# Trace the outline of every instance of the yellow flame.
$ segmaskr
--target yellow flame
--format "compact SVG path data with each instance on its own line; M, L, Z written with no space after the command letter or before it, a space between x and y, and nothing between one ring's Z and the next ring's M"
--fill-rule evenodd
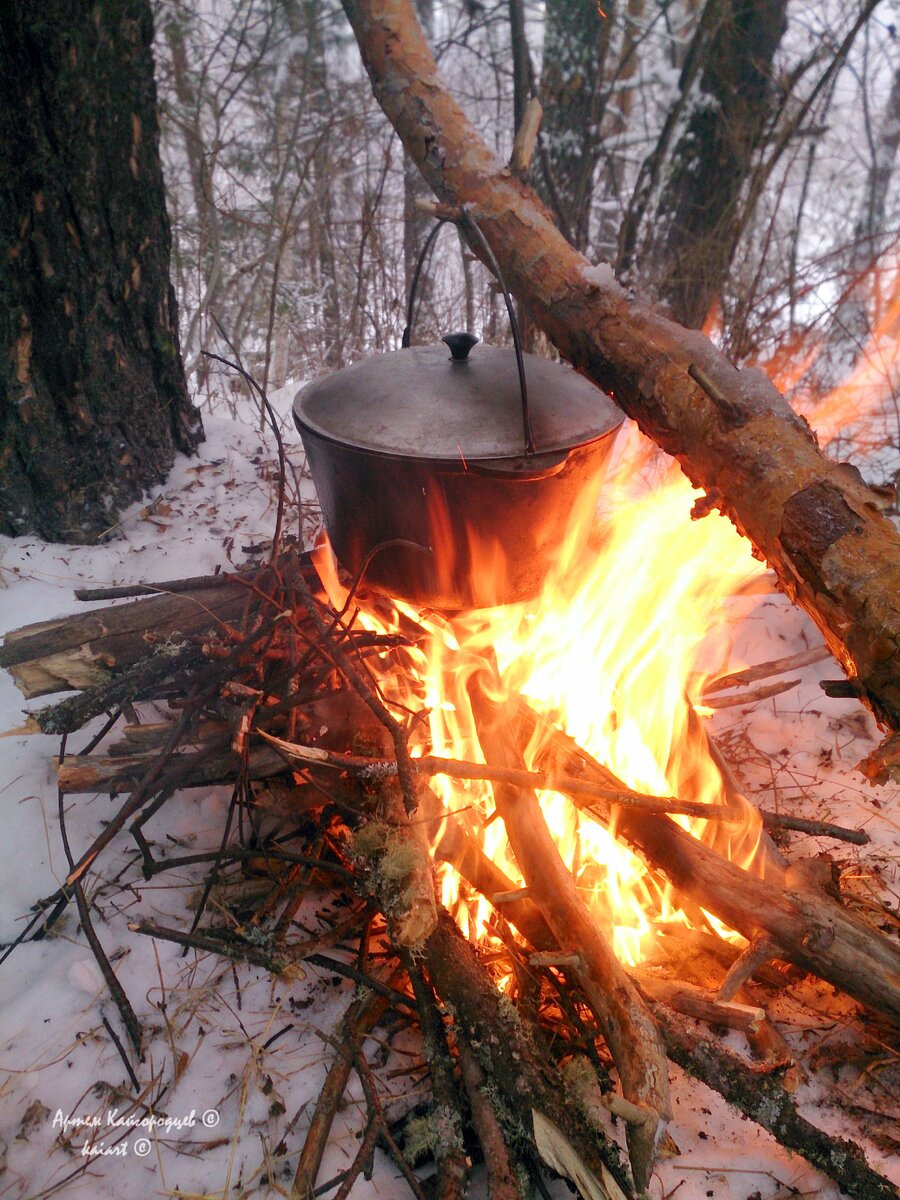
M428 722L419 726L413 751L484 762L469 704L465 683L487 656L495 655L505 686L520 694L635 790L716 804L725 802L722 781L686 692L689 683L695 700L704 681L727 660L726 598L763 569L730 524L716 513L696 523L689 516L696 494L674 464L661 471L640 436L632 432L628 468L603 491L608 510L596 526L588 549L583 545L583 513L577 513L548 582L537 601L447 617L415 611L395 600L396 620L408 614L428 632L425 645L379 681L384 694L415 709L428 709ZM562 855L625 961L635 962L652 919L672 917L671 903L650 880L643 864L606 829L556 794L542 793L541 803ZM493 810L489 785L435 779L435 789L490 858L516 883L522 882L499 820L486 822ZM472 934L482 934L492 912L489 903L474 896L465 902L455 870L443 872L443 898ZM679 818L682 824L743 860L751 859L758 835L757 825L725 847L725 825ZM320 569L332 602L339 606L346 595L327 564ZM386 628L382 603L362 615L368 626ZM487 575L498 569L493 549L476 568ZM533 744L527 754L529 767L541 747ZM655 469L658 477L648 489L646 475Z
M466 679L487 659L497 662L505 688L520 694L629 786L639 791L714 804L726 803L725 789L697 714L703 683L728 665L731 639L728 600L764 570L728 521L715 512L696 522L689 516L697 494L677 468L630 425L620 439L618 476L603 488L604 513L595 522L593 510L577 512L542 595L534 602L447 617L380 600L359 617L367 627L390 632L409 616L425 633L424 643L387 667L379 683L386 697L428 717L413 724L413 752L484 762L466 690ZM560 852L624 962L640 961L653 922L688 919L615 834L554 793L541 793L541 804ZM851 378L817 406L811 420L827 438L883 399L897 365L900 299L893 295L869 349ZM486 784L438 778L432 782L446 807L515 886L523 883ZM744 866L751 866L761 832L758 818L749 805L743 826L675 817L682 826ZM454 869L442 871L442 898L471 937L484 936L493 909L465 886ZM480 547L468 536L479 577L474 594L493 595L507 568L494 545ZM332 603L340 608L347 596L328 554L321 553L318 568ZM796 354L783 363L783 379L800 370ZM526 762L531 766L542 747L529 745ZM594 521L590 542L584 545L584 524ZM447 528L448 544L467 533ZM708 917L723 935L730 932Z

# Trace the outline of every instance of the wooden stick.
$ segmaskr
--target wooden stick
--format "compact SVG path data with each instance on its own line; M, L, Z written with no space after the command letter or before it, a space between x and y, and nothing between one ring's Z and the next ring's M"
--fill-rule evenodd
M311 1200L315 1192L315 1184L328 1142L332 1126L352 1069L352 1059L346 1044L351 1031L360 1036L371 1031L387 1010L389 1001L378 992L370 991L353 1001L341 1024L340 1047L328 1072L325 1083L319 1095L300 1156L291 1191L292 1200Z
M704 694L703 702L707 707L718 709L754 704L764 699L771 698L791 690L800 684L800 679L793 679L764 685L754 690L742 693L725 695L711 694Z
M486 1077L477 1060L467 1039L461 1030L456 1031L460 1069L469 1104L473 1126L481 1148L488 1179L488 1190L489 1200L525 1200L513 1164L499 1118L485 1087Z
M749 1068L735 1056L693 1030L687 1031L664 1005L656 1004L653 1011L662 1030L669 1056L687 1071L717 1091L737 1109L771 1132L782 1145L797 1152L838 1184L842 1191L858 1200L898 1200L898 1188L869 1166L860 1147L854 1143L829 1135L800 1116L788 1092L770 1075Z
M511 784L515 786L554 791L570 796L604 800L625 807L632 807L653 813L673 813L714 820L736 820L735 811L729 807L682 800L674 797L660 797L638 792L623 785L612 788L579 778L494 764L484 764L429 755L411 760L415 771L422 776L446 775L453 778ZM375 778L396 773L396 760L361 757L336 753L317 747L303 746L284 741L258 727L255 732L283 752L288 760L300 766L321 765L355 772Z
M563 953L580 956L581 963L566 968L579 984L597 1018L618 1069L625 1097L644 1110L648 1119L640 1125L629 1125L627 1133L633 1174L638 1191L646 1190L655 1164L657 1145L671 1116L666 1060L655 1026L643 1002L578 893L571 874L560 857L534 792L498 783L493 788L498 812L504 821L508 838L530 892ZM474 673L467 684L478 736L487 758L520 769L523 761L504 707L490 698L502 693L497 679L484 670Z
M782 829L805 833L812 835L830 838L858 845L870 844L871 837L864 829L855 830L829 823L766 810L759 810L765 829Z
M785 958L894 1020L900 1022L900 947L838 904L825 892L796 877L796 886L788 886L784 870L776 864L764 863L765 878L747 873L683 831L671 819L620 808L616 820L617 831L672 882L677 891L703 906L751 941L764 934L779 946ZM581 769L585 776L607 785L612 774L564 734L531 711L531 728L539 724L546 739L543 756L552 760L551 770ZM522 703L518 712L524 719L530 710Z
M705 703L709 694L742 686L776 675L789 672L830 658L830 651L823 645L815 648L776 660L772 660L720 677L709 682L703 687L703 698Z
M900 535L873 503L870 491L822 453L812 432L760 369L734 367L702 333L681 327L649 309L618 285L609 266L598 268L567 243L537 195L502 165L442 82L433 55L417 21L413 0L342 0L377 99L437 196L474 214L490 249L471 238L472 249L484 262L494 257L512 293L575 368L614 395L618 403L666 452L676 457L695 486L702 487L775 571L785 592L809 613L836 657L863 683L865 699L880 720L895 730L900 728Z

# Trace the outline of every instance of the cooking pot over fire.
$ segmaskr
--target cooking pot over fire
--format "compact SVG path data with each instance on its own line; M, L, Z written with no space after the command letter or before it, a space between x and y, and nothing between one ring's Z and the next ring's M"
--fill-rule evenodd
M409 347L360 362L301 389L294 402L294 418L302 439L332 545L341 564L354 578L362 572L365 585L412 602L448 611L528 600L537 595L562 546L575 508L593 513L621 412L606 395L566 365L522 354L534 451L526 451L522 412L523 395L515 350L479 345L473 335L458 333L444 337L444 344Z

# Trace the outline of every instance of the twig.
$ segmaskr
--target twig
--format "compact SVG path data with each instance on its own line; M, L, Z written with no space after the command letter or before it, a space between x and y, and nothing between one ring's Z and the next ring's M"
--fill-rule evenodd
M136 1092L140 1092L141 1089L140 1084L128 1058L126 1051L120 1039L108 1019L105 1015L101 1015L101 1020L118 1052L131 1082Z
M770 829L776 828L805 833L815 836L827 837L858 845L866 845L872 840L865 830L855 830L829 823L760 809L760 814L765 828Z
M625 787L609 788L576 777L433 756L411 759L415 771L422 776L446 775L452 778L510 784L517 786L556 791L574 797L582 796L658 814L674 813L712 820L741 820L730 807L643 794ZM346 755L287 742L258 728L254 731L294 761L304 766L320 765L377 777L397 773L397 763L393 760Z
M403 1175L416 1200L427 1200L419 1182L396 1143L385 1120L369 1065L362 1050L361 1040L355 1031L350 1031L349 1044L354 1066L361 1083L373 1125L385 1143L391 1156ZM348 1180L342 1186L343 1199L349 1192L349 1187L343 1192Z
M703 688L704 703L707 696L711 693L738 687L822 661L831 657L830 651L823 645L818 647L776 660L772 660L720 677L709 682Z
M74 596L79 601L99 601L169 593L175 594L189 591L220 587L244 578L246 573L241 572L235 573L224 572L217 574L174 580L97 588L87 588L75 589Z
M137 1054L141 1057L142 1032L140 1024L123 988L119 982L91 922L89 907L80 879L73 882L73 889L83 931L112 998L117 1007L130 1040ZM75 867L65 823L65 799L62 790L58 789L57 804L61 838L66 859L71 873ZM68 735L64 733L59 754L64 755ZM122 1052L121 1044L113 1034L118 1049Z
M704 694L703 702L707 707L718 709L754 704L761 700L783 694L799 685L801 679L792 679L762 686L752 691L724 696Z
M376 991L370 991L352 1003L342 1022L342 1034L337 1054L330 1068L316 1104L301 1153L291 1191L293 1200L308 1200L316 1194L315 1184L330 1134L331 1128L350 1075L352 1059L346 1044L350 1029L363 1036L373 1029L388 1007L388 1000Z

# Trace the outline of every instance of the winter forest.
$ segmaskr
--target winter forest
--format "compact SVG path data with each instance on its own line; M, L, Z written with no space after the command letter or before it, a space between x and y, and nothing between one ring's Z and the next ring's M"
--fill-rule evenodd
M6 0L0 19L0 803L0 1200L79 1196L378 1200L804 1200L897 1200L900 1174L900 12L894 0L63 0Z
M816 394L848 376L873 330L890 326L897 189L892 183L900 133L895 14L889 5L659 4L600 5L584 0L542 4L420 3L417 9L442 73L491 149L506 161L529 98L539 96L545 112L530 177L567 238L595 262L610 262L620 282L690 326L709 330L734 362L791 363L783 384L794 394ZM226 348L216 322L265 386L278 386L398 345L414 263L431 223L414 205L428 191L375 102L346 19L337 3L160 7L156 15L156 55L167 196L174 237L172 274L179 300L185 365L195 393L210 402L228 391L199 358L202 348ZM500 299L478 267L446 237L427 279L419 337L464 325L496 342L508 338Z

